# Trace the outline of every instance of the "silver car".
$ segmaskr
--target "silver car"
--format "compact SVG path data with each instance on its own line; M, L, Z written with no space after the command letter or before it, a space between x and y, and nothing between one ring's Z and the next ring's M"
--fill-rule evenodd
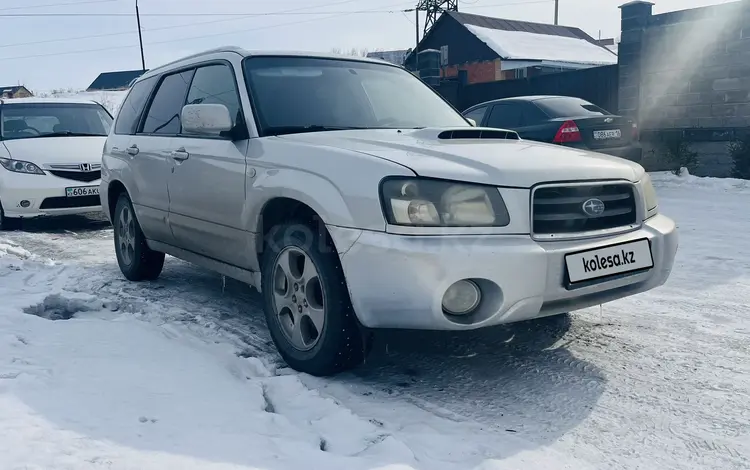
M514 131L474 127L434 91L403 68L372 59L290 53L256 53L234 48L207 51L147 72L134 83L121 108L103 150L101 204L115 227L115 252L125 278L136 281L157 279L166 253L251 284L262 292L269 329L282 358L293 368L316 375L333 374L363 361L371 328L466 330L554 315L607 302L661 286L670 274L678 243L674 222L659 213L655 191L647 173L636 163L598 153L521 140Z

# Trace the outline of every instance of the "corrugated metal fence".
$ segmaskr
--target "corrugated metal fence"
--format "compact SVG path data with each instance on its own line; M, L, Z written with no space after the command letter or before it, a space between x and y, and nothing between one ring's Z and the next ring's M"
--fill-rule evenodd
M519 96L542 95L557 95L578 97L586 100L614 113L618 113L618 65L612 65L545 75L525 79L505 80L501 81L468 85L462 85L456 81L444 81L434 89L461 111L466 109L475 104L496 99Z

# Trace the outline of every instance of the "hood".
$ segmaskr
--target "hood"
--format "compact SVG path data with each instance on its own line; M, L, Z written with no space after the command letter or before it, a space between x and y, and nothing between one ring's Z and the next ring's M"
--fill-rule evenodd
M50 137L8 140L2 141L11 158L31 162L43 168L47 168L51 165L88 163L93 164L101 164L103 147L107 136L84 137L62 136L60 137Z
M635 182L643 178L644 170L639 164L623 159L589 151L531 141L486 137L498 129L480 128L470 128L477 133L472 137L466 138L467 129L443 129L427 128L415 130L380 129L336 131L285 135L278 138L319 146L333 147L367 154L403 165L421 176L480 183L499 186L510 186L527 188L542 182L584 180L622 179Z

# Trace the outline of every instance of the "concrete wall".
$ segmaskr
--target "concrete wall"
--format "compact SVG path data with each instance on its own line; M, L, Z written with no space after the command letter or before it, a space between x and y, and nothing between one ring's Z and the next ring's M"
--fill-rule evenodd
M658 149L662 133L679 131L699 155L698 175L729 176L732 162L727 153L727 143L750 127L750 0L743 0L733 3L654 15L652 11L653 4L645 1L634 1L621 6L622 34L619 49L619 105L621 114L636 118L642 130L642 139L646 152L643 164L650 169L662 169L666 165Z

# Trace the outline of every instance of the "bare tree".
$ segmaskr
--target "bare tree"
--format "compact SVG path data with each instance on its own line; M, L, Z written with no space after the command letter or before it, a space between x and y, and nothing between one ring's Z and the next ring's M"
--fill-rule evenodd
M357 48L353 47L349 49L346 49L338 47L333 47L335 48L331 48L330 52L336 54L350 56L358 57L359 56L364 57L368 54L369 50L366 48Z

